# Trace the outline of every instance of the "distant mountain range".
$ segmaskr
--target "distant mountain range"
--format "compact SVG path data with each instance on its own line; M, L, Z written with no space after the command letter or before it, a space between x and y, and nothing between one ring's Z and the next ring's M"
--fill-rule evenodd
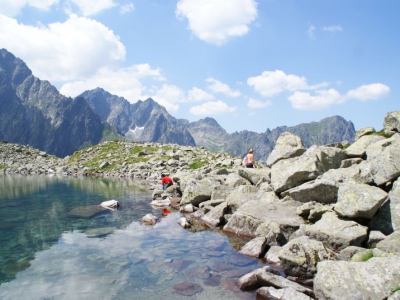
M79 149L109 139L126 139L131 141L173 143L182 145L201 146L214 151L223 151L236 156L242 156L252 147L255 151L258 160L265 161L274 146L277 139L281 133L288 131L300 136L306 146L328 144L345 140L353 142L355 134L354 124L337 115L318 122L306 123L291 127L278 127L272 130L267 129L263 134L245 130L230 134L218 124L216 120L208 117L195 122L175 118L168 113L165 108L150 98L133 104L100 88L84 92L76 98L65 97L47 81L43 81L35 77L25 63L5 49L0 49L0 140L31 146L57 156L64 157Z

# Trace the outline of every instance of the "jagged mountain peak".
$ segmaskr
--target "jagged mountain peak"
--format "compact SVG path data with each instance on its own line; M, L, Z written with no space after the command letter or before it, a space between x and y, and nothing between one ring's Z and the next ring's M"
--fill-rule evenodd
M0 140L3 140L24 145L29 145L35 148L46 151L47 153L63 157L72 153L84 145L96 144L101 140L104 127L98 115L94 113L83 99L74 100L61 95L57 89L47 81L41 80L33 75L31 71L23 61L4 49L0 49Z
M184 125L184 121L178 120L171 116L165 108L151 98L144 100L139 100L132 104L124 98L113 95L101 89L94 89L96 90L86 91L80 95L85 98L94 111L99 114L102 120L115 127L126 136L127 140L146 142L152 142L175 143L186 145L195 145L194 139Z
M151 98L140 100L132 104L124 98L112 94L100 87L85 92L73 99L61 95L54 86L33 76L32 72L23 61L4 49L0 49L0 139L23 144L28 144L52 154L61 156L70 154L84 144L95 144L101 139L104 122L115 128L129 139L130 132L132 141L172 143L203 146L211 150L227 152L234 155L241 155L251 148L255 150L257 159L266 159L273 148L277 139L282 132L288 131L300 136L306 146L327 144L344 140L353 141L355 134L354 124L339 116L328 117L318 122L304 123L293 127L281 126L272 130L268 129L262 134L246 130L229 134L210 116L193 123L183 119L178 120L169 114L165 108Z

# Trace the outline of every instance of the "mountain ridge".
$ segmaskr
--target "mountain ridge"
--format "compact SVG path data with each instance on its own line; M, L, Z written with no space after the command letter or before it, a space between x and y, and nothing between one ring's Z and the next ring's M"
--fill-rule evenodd
M143 142L175 143L180 145L199 146L215 151L221 151L238 156L244 155L250 148L254 148L257 161L266 160L280 134L288 131L300 136L306 146L329 144L345 140L354 141L355 131L353 123L339 116L328 117L318 122L305 123L290 127L283 126L260 133L244 130L239 132L229 133L214 119L209 117L193 122L183 119L177 119L168 113L166 109L151 98L140 100L132 104L124 98L112 94L99 87L95 89L86 91L74 98L61 95L57 89L48 82L37 78L23 61L4 49L0 49L0 139L31 146L57 156L66 156L83 147L96 144L103 140L106 132L115 139L126 139L130 141Z

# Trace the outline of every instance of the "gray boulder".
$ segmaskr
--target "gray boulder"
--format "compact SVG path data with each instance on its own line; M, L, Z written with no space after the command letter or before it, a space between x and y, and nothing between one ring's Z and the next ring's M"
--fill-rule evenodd
M277 222L271 221L268 220L258 226L255 233L256 236L265 238L267 246L273 246L282 245L286 244L292 232L293 231L289 228L284 228L280 226Z
M235 188L226 198L228 204L230 208L234 211L240 207L242 205L247 202L251 200L256 200L260 199L265 192L254 186L250 185L246 186L240 186ZM275 197L271 192L271 196L274 196L274 199L278 200L278 198L275 194Z
M372 230L378 230L387 235L391 234L394 231L400 230L400 179L397 179L388 195L388 201L385 202L379 210L375 217L370 221L369 226Z
M375 230L371 231L370 231L367 244L368 248L375 248L377 244L378 243L386 238L386 237L383 233L379 231L373 231Z
M304 220L295 213L298 206L294 201L278 203L279 202L272 202L264 198L259 200L251 200L242 205L237 209L224 227L223 226L224 231L235 233L235 234L254 238L257 230L260 225L265 222L274 222L278 224L280 229L288 235L297 230L301 224L304 224Z
M272 166L271 171L271 184L276 192L279 193L295 187L312 180L316 179L317 177L330 169L335 169L340 167L341 161L348 158L346 154L343 150L337 148L316 146L311 146L301 157L292 158L281 160Z
M351 182L358 183L365 183L369 184L374 182L371 174L367 171L363 171L364 166L363 161L359 164L355 164L350 166L346 168L331 169L321 175L318 179L321 180L333 181L337 184L342 183L347 183Z
M265 260L266 259L268 263L275 265L280 265L281 262L279 258L279 253L282 248L283 247L277 246L271 246L267 252L265 256Z
M259 288L256 292L256 293L264 298L268 299L287 300L311 300L312 298L306 295L295 290L294 288L290 287L283 288L279 289L277 289L271 286L272 287L265 287Z
M241 254L256 258L259 258L264 257L267 251L268 246L266 243L266 238L264 237L256 237L245 244L239 251Z
M384 123L383 124L385 132L391 133L396 132L400 132L400 111L395 111L387 113L384 119Z
M301 156L306 150L306 148L303 143L300 137L296 135L289 132L283 132L279 137L276 142L273 150L270 154L267 159L267 166L270 167L278 161L284 159Z
M361 137L347 148L346 151L348 155L350 158L359 157L363 157L366 151L367 147L374 143L382 140L386 138L376 135L366 135L368 136L363 136Z
M200 203L211 199L211 197L215 183L214 179L208 177L200 180L194 179L196 178L191 178L187 181L186 186L182 194L181 205L190 203L194 205L194 206L198 206Z
M303 278L313 278L317 270L317 263L329 258L329 254L322 242L311 239L306 236L304 236L289 241L286 245L284 245L279 253L279 257L282 267L287 275Z
M338 184L333 181L324 179L318 179L308 182L296 187L283 192L281 194L282 197L289 196L294 200L305 203L312 201L323 203L329 203L336 202L337 198L338 188Z
M400 260L396 257L386 257L382 258L372 258L365 262L328 261L323 261L318 264L318 271L314 281L314 291L317 299L330 299L335 300L350 299L354 300L375 299L385 299L393 293L392 291L399 287L400 277Z
M339 259L345 261L351 261L352 257L356 254L365 251L365 248L356 246L350 246L341 250L339 254Z
M228 212L229 208L227 204L227 202L223 202L218 205L212 208L200 218L206 224L212 227L217 227L225 224L225 220L224 215Z
M367 239L367 227L361 225L353 221L340 219L338 217L334 212L328 212L323 214L322 218L313 225L308 225L302 226L306 235L313 239L315 239L323 242L325 246L334 249L340 250L352 245L355 246L360 246Z
M238 170L238 174L242 177L247 180L253 185L259 184L263 182L270 182L270 179L271 173L269 168L242 168Z
M340 166L340 168L347 168L353 165L361 163L363 161L362 158L351 158L343 160Z
M372 127L365 127L363 128L362 128L358 130L357 131L355 137L355 141L356 141L362 137L363 136L371 134L376 132L374 128Z
M235 188L242 185L250 185L250 183L249 181L238 174L236 173L229 173L225 178L225 184L231 187Z
M373 144L366 149L367 162L369 163L370 167L370 172L376 185L380 186L386 183L396 180L400 175L400 157L399 153L400 145L400 134L394 134L391 138L382 140Z
M377 243L376 248L381 250L391 255L395 255L399 256L400 254L400 231L395 231L383 240Z
M335 206L335 210L339 216L345 217L350 219L354 219L361 218L370 220L376 213L388 196L386 192L379 188L365 184L344 183L340 184L338 194L338 200Z
M244 275L238 279L237 284L240 289L244 291L249 291L257 289L266 286L266 287L271 286L277 288L286 288L290 287L296 290L297 292L304 293L310 296L314 294L312 290L276 274L273 274L271 267L268 266L263 268L257 269L250 273Z
M333 205L323 205L319 203L317 203L310 211L308 218L308 220L315 223L316 222L321 219L322 215L326 213L327 212L332 212L333 210Z

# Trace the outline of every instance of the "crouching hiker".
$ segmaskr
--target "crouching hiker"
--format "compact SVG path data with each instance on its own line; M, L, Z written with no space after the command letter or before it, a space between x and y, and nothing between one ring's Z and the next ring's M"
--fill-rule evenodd
M161 177L162 178L161 182L163 190L167 189L168 187L173 185L173 183L172 179L168 176L167 176L164 174L162 174Z

